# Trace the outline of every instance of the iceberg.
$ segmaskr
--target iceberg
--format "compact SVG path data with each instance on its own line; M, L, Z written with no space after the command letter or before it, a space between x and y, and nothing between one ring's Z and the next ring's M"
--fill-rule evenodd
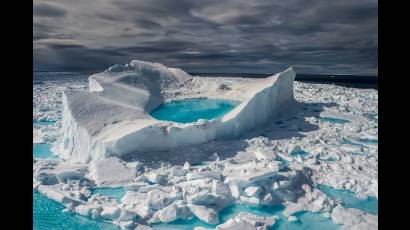
M216 87L212 84L208 84L200 86L201 95L210 98L240 101L239 105L223 116L208 120L200 119L196 122L182 123L158 120L148 114L167 100L174 99L163 93L171 88L174 92L186 89L195 77L179 69L167 67L161 64L135 60L124 66L116 65L103 72L90 76L88 80L90 90L65 89L62 95L63 109L62 122L63 136L61 158L70 162L87 163L104 159L114 156L120 157L129 154L138 154L151 151L162 151L180 147L199 144L219 139L232 139L240 137L246 132L260 128L269 121L288 113L293 107L296 102L293 91L293 83L296 72L291 68L266 78L240 82L228 87L222 84ZM191 93L185 93L184 98L195 98L199 94Z

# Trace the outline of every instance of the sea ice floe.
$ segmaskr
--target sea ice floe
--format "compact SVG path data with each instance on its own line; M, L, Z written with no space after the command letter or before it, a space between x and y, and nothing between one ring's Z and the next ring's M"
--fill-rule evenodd
M342 226L341 230L342 229L355 229L359 230L366 229L377 229L378 227L378 216L363 212L357 209L349 208L343 208L343 207L338 205L338 206L333 209L331 215L332 220L337 224L341 224Z
M108 158L93 162L89 166L89 178L93 180L98 186L116 186L131 182L136 178L138 172L135 168L115 157L110 157L112 158Z
M103 196L109 196L114 198L118 200L116 201L120 201L123 196L125 195L126 191L124 187L95 187L89 192L91 192L90 195L96 194L100 194Z
M276 219L278 219L278 217L277 216L267 217L262 217L248 213L244 212L242 212L236 216L235 217L230 219L226 222L217 226L216 229L219 230L236 230L240 229L249 230L267 230L271 228L275 223Z

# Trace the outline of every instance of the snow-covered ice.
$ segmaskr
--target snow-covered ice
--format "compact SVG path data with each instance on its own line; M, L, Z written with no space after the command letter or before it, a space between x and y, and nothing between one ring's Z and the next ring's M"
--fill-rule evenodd
M295 73L292 68L267 78L250 81L244 81L225 87L202 88L202 92L197 93L191 92L185 93L185 97L196 98L202 95L208 98L217 98L241 101L239 105L227 114L217 119L205 120L184 124L174 122L157 120L148 114L166 100L177 98L166 98L161 92L166 92L170 85L178 85L180 90L194 78L180 69L169 68L157 63L151 63L135 60L125 66L113 66L106 71L89 77L89 91L68 89L63 92L63 112L62 123L63 135L62 158L75 162L87 163L91 161L99 160L112 156L120 156L132 153L136 154L151 151L162 151L185 146L199 144L218 139L238 138L248 131L262 127L265 123L289 112L294 107L293 84Z
M296 213L307 212L321 213L345 229L377 229L377 216L357 209L343 207L339 200L328 196L317 188L319 184L354 192L359 198L378 197L378 103L377 90L349 88L323 84L293 83L295 102L292 110L274 120L267 120L261 128L247 132L235 139L210 139L198 145L178 146L166 152L155 151L121 156L114 154L93 158L97 148L77 146L81 150L90 149L84 155L70 156L81 152L67 154L61 146L75 146L66 138L83 138L85 142L89 141L90 134L78 132L74 135L75 129L81 129L80 123L84 122L91 126L90 130L98 131L102 123L86 123L91 120L69 120L75 127L69 128L62 120L64 101L61 93L67 86L82 95L101 94L110 84L98 80L100 75L95 75L90 82L92 92L86 92L89 82L85 79L69 82L49 82L33 85L34 101L33 121L56 121L50 125L33 125L33 143L48 143L53 145L53 150L61 154L59 159L33 159L33 188L46 196L63 204L70 211L92 218L105 220L127 229L143 229L156 224L196 218L208 224L206 228L227 229L264 229L277 224L275 217L262 217L247 213L241 213L227 221L219 216L222 210L237 204L258 208L284 206L283 214L290 221L299 221ZM192 77L179 70L168 68L166 78L173 78L166 87L161 86L152 92L162 99L145 105L152 108L164 99L202 97L227 99L227 89L234 90L236 86L254 84L260 79ZM130 132L143 123L130 125L130 121L121 120L115 128L106 125L98 135L108 138L119 137L121 132ZM92 194L93 189L100 186L109 187L124 186L126 193L120 200L102 194ZM126 110L137 111L131 104L143 102L126 99L121 109L108 106L114 112ZM136 66L117 66L102 74L133 72ZM129 90L136 95L145 95L143 91L125 87L120 90ZM104 100L116 101L120 95L114 93L107 96ZM157 124L162 122L147 118L148 123ZM126 118L129 114L125 112L121 119ZM108 124L113 118L106 117ZM104 111L96 110L96 115ZM338 118L348 122L338 122Z

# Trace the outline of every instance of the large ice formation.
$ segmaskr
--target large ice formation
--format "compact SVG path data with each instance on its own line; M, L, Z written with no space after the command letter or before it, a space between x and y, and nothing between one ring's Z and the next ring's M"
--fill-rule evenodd
M244 132L259 128L268 121L276 118L290 110L295 102L293 91L294 70L290 68L282 72L266 78L253 81L245 81L226 87L222 84L216 87L211 84L200 87L197 94L185 94L185 97L196 97L200 95L210 98L217 98L240 101L239 105L221 118L208 120L201 120L186 124L156 120L148 113L170 98L164 92L169 88L173 88L174 93L180 87L193 82L193 77L180 69L168 68L161 64L134 60L125 66L116 65L103 72L89 77L89 92L75 89L66 89L63 93L63 149L62 158L75 162L87 163L93 161L104 159L111 156L121 156L125 154L167 150L173 148L204 143L216 139L227 139L240 137Z

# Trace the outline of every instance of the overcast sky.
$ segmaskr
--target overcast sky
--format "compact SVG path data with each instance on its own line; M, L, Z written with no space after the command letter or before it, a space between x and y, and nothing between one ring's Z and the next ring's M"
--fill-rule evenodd
M365 74L378 75L378 2L373 0L234 0L83 0L33 0L33 66L35 70L91 71L101 71L112 65L129 63L131 59L159 62L171 67L178 67L190 72L220 72L273 73L292 66L300 73L339 74Z

